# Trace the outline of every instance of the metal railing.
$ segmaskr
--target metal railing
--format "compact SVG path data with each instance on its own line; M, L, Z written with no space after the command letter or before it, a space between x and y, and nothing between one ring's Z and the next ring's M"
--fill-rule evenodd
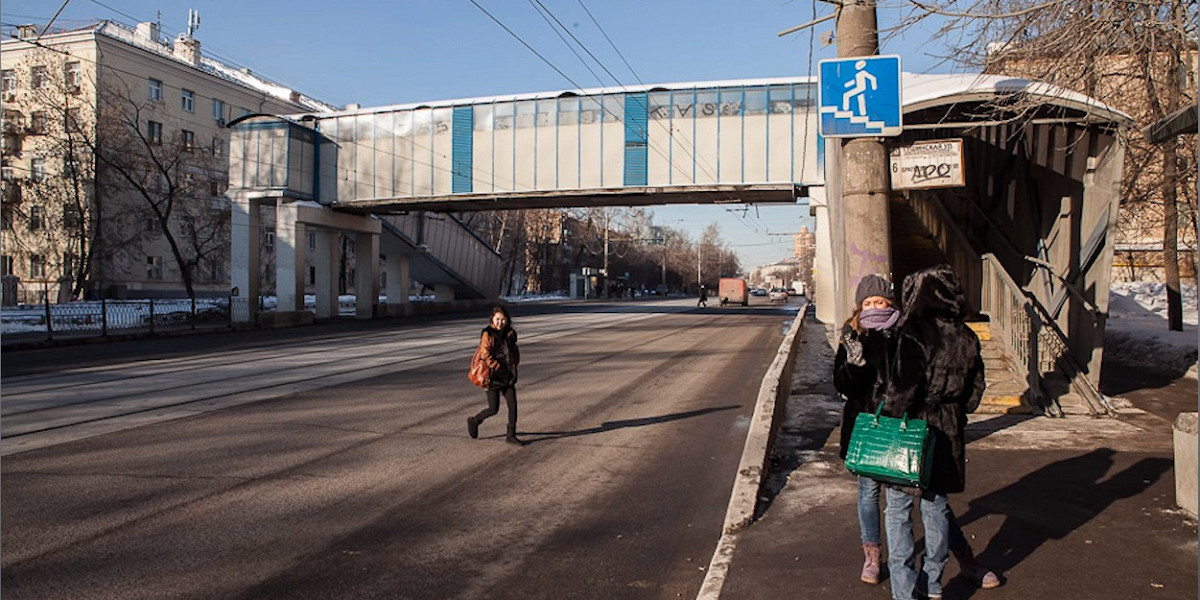
M429 258L439 263L466 285L476 289L484 298L493 298L499 295L503 275L502 258L488 244L477 236L464 224L452 215L442 213L435 215L416 214L380 216L417 245L423 244L428 253Z
M1033 294L1016 283L996 256L991 253L980 255L967 238L957 227L937 200L923 194L914 194L910 199L910 205L952 263L969 295L978 294L973 300L979 312L989 317L992 336L1006 353L1013 357L1029 387L1031 402L1053 416L1062 416L1063 411L1056 397L1047 402L1044 378L1046 374L1056 372L1066 377L1072 389L1082 398L1093 415L1112 415L1110 407L1073 355L1066 335Z
M6 341L33 341L63 338L99 337L114 335L154 334L162 332L204 329L225 329L233 326L229 309L229 298L196 300L184 299L101 300L25 305L0 309L0 331Z

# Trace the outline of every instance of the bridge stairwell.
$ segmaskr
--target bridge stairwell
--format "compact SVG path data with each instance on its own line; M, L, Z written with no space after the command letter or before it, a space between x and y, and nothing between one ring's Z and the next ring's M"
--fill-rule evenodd
M991 330L986 316L977 315L970 318L969 325L980 339L984 363L987 386L980 406L976 412L1026 414L1033 412L1024 400L1028 396L1029 386L1021 377L1015 360L991 336ZM890 230L892 242L892 258L897 294L901 293L903 278L913 272L938 263L952 264L938 246L934 238L903 198L893 198L890 204Z

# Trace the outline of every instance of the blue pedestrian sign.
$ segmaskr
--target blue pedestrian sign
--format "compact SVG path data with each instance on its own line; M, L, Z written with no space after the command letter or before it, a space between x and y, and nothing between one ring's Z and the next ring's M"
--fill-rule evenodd
M818 86L821 136L829 137L897 136L902 132L902 116L900 82L901 72L899 56L871 56L824 60L819 63Z

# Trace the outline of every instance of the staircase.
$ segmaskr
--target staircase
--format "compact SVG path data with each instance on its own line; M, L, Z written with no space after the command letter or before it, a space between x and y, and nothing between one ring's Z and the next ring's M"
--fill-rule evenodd
M1029 414L1033 412L1025 399L1029 396L1029 386L1020 376L1012 357L1003 351L999 344L991 338L990 324L986 322L971 322L967 325L979 336L985 371L986 388L980 405L975 412L989 414Z
M1029 396L1028 384L1023 380L1013 358L1004 352L1000 344L992 339L989 322L984 321L967 323L980 339L985 368L985 377L987 384L981 404L976 412L995 414L1029 414L1033 412L1025 398ZM896 294L902 293L902 281L908 274L932 265L949 262L919 218L902 198L893 198L890 204L890 233L892 241L892 257Z

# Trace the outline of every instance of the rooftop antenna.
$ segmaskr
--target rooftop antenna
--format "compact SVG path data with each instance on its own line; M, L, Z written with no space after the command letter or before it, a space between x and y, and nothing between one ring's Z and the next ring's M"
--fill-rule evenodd
M187 35L189 38L194 37L194 33L200 27L200 16L198 10L194 9L189 9L189 13L187 31Z

